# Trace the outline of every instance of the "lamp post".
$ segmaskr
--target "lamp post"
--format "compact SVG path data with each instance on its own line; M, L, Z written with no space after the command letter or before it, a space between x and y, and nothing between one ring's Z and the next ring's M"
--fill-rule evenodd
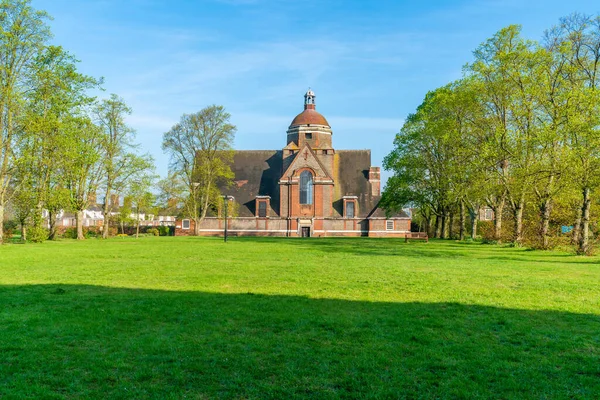
M228 207L229 201L233 201L234 197L230 195L223 195L225 212L224 231L224 242L227 242L228 234Z

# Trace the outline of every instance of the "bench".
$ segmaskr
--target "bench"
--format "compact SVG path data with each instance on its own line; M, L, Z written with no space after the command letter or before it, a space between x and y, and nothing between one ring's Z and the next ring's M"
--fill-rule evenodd
M421 240L426 240L424 241L428 242L428 236L426 232L409 232L411 233L407 233L405 237L405 242L407 242L410 240L408 239Z

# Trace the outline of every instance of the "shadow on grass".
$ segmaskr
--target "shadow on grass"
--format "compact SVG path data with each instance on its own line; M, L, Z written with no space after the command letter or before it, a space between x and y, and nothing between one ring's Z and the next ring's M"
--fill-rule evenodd
M430 242L414 241L405 244L404 239L390 238L367 239L363 238L312 238L308 239L296 238L265 238L237 237L231 240L246 242L254 242L258 245L265 243L277 244L282 242L301 247L308 247L328 253L345 253L360 256L397 256L423 258L476 258L484 260L495 260L518 261L549 263L597 264L600 262L597 257L587 258L577 256L573 254L541 251L534 251L524 248L517 248L502 246L441 240L431 240Z
M591 398L600 393L600 316L543 311L527 311L455 304L393 303L358 302L286 296L157 291L70 285L0 286L0 397L161 398L360 398L462 398L483 397L506 398Z

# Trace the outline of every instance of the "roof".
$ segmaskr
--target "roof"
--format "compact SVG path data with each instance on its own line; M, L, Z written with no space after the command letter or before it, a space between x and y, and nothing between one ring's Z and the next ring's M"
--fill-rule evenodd
M234 152L233 163L231 167L235 176L233 186L220 188L223 195L232 195L240 206L239 217L250 217L255 216L256 196L271 196L270 204L275 214L280 215L280 209L279 180L283 173L283 166L282 151L270 150L239 150ZM343 196L356 196L358 205L357 216L363 218L371 217L376 218L385 218L385 211L377 207L381 196L372 196L369 180L369 170L371 166L371 150L338 150L335 155L333 177L335 184L335 190L333 200L333 207L337 217L341 217L343 213ZM405 213L400 212L393 218L409 218Z
M318 112L312 108L306 108L304 111L296 116L290 125L290 127L302 125L321 125L329 127L330 126L325 117Z
M343 196L357 196L358 208L357 217L365 217L370 214L378 202L380 197L371 195L371 187L369 181L369 170L371 166L371 154L370 150L337 150L335 155L334 170L334 180L336 184L336 189L334 197L334 208L342 217L343 213Z
M240 204L239 217L250 217L255 216L255 202L256 196L271 196L271 208L279 215L279 208L280 204L278 183L282 173L282 152L274 150L239 150L234 152L233 163L231 167L234 174L234 183L232 187L220 187L222 194L234 196L237 204Z
M399 218L406 219L410 219L410 217L405 211L401 210L395 212L391 212L390 215L386 215L386 211L384 209L380 208L378 203L376 207L373 211L368 217L369 218L379 218L394 219Z

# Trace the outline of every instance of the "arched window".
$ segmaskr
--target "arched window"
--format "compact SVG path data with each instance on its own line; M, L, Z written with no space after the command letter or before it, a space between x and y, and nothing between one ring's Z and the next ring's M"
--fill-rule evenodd
M313 177L310 171L303 171L300 175L300 204L310 205L313 204Z

